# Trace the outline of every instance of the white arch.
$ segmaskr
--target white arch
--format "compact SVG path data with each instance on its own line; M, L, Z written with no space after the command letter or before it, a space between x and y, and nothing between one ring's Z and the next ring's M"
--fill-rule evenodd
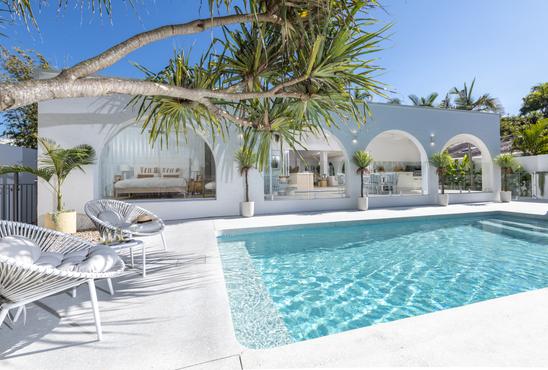
M494 183L495 185L494 176L495 176L492 156L486 144L479 138L472 134L462 133L456 135L451 138L443 145L442 150L444 150L455 144L470 143L477 147L479 149L482 156L482 191L489 192L494 191Z
M404 130L390 129L391 130L386 130L379 133L371 139L367 145L365 150L368 151L371 145L375 140L384 135L389 134L394 134L403 136L411 141L419 151L421 166L421 178L422 194L428 194L428 185L429 181L428 174L429 162L427 153L422 144L415 136Z

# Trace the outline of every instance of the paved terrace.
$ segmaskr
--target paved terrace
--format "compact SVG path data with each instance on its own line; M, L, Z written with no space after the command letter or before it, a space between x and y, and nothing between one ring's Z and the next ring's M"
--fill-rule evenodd
M473 204L436 207L402 208L308 214L262 216L244 220L239 218L183 221L170 224L166 230L170 250L163 253L159 238L149 238L149 274L144 280L136 270L131 270L115 281L116 294L112 298L107 292L105 282L97 282L104 333L104 340L97 343L87 289L81 286L75 299L64 293L29 305L26 324L21 320L14 325L0 327L0 368L5 369L224 369L294 367L381 366L409 366L522 365L548 366L548 320L548 288L342 333L268 350L250 350L240 346L234 335L221 264L215 238L216 232L223 229L414 216L493 211L499 210L548 216L548 203L513 202L509 204Z

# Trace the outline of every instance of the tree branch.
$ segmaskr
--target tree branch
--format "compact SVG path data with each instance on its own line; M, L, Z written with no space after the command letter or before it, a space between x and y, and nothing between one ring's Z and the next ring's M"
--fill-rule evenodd
M308 94L292 92L277 92L273 90L261 92L231 92L202 89L192 89L143 80L114 78L92 77L73 81L55 78L44 80L33 80L16 83L0 83L0 111L13 109L33 103L49 100L67 98L92 97L106 96L116 94L151 96L164 96L200 102L205 98L210 99L221 99L231 101L237 101L275 97L291 98L303 100L309 98Z
M168 25L138 34L114 46L102 53L96 56L79 63L74 66L63 71L57 78L64 79L75 80L92 74L112 65L135 50L154 42L175 36L199 33L211 28L238 23L245 23L253 21L262 22L277 23L281 22L280 18L271 14L239 14L200 19L186 23L174 25Z

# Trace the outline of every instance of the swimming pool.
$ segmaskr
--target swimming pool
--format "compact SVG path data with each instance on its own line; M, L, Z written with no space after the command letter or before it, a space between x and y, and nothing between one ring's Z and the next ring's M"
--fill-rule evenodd
M218 240L236 334L239 341L248 348L267 348L432 312L548 286L548 220L499 214L380 221L364 223L345 223L244 232L235 232L220 236Z

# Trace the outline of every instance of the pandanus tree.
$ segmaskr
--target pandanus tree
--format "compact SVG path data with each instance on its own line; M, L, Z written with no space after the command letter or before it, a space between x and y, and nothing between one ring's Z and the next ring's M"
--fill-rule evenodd
M359 96L382 95L383 87L371 76L378 71L373 56L379 49L379 44L387 27L378 27L368 13L379 4L374 0L278 0L274 1L260 0L208 0L210 16L187 23L168 25L137 34L99 54L70 67L51 78L14 83L0 83L0 111L52 99L124 94L137 97L133 102L139 106L139 116L154 139L185 131L186 127L225 134L231 128L252 130L264 143L260 147L264 149L274 136L290 137L292 143L304 132L322 132L324 125L335 125L337 116L355 118L355 122L363 122L365 113ZM153 72L140 65L145 74L141 80L96 75L138 49L157 41L177 36L196 34L219 27L222 32L193 64L185 53L178 51L163 70ZM12 12L25 19L32 18L30 1L5 0ZM110 1L88 0L91 4L110 10Z
M90 145L81 145L67 149L62 148L52 140L42 138L38 138L38 142L43 152L38 162L39 166L36 168L21 165L5 166L0 166L0 175L12 173L28 173L44 180L50 187L54 193L56 198L56 213L65 212L62 197L62 187L71 172L76 169L84 171L83 167L95 163L95 151Z
M410 95L408 96L412 103L416 106L434 107L435 100L437 99L438 95L438 93L434 92L425 97L419 97L416 95Z
M453 164L453 160L447 151L438 152L433 154L430 159L430 164L436 168L436 172L438 176L438 180L441 187L441 194L445 194L445 178L448 172L452 168Z
M369 165L373 162L373 158L371 154L365 150L361 150L355 152L352 159L354 164L357 168L356 173L360 175L361 182L360 195L363 199L364 195L363 187L364 189L364 180L363 175L368 172Z

